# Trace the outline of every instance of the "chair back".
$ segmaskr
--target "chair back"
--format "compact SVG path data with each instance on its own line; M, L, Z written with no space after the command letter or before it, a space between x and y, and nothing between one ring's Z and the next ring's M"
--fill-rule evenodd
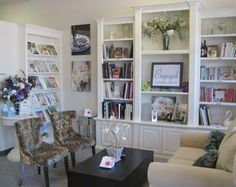
M38 118L31 118L17 121L16 123L15 121L16 132L19 144L20 149L21 157L29 157L33 156L32 153L33 151L39 147L42 143L42 141L40 133L40 128L43 124L43 123L42 119L37 117Z
M62 144L65 142L64 140L68 139L73 136L74 132L75 132L73 128L73 122L76 117L76 112L74 111L62 111L58 112L54 112L50 114L50 117L53 129L54 134L54 138L57 143Z

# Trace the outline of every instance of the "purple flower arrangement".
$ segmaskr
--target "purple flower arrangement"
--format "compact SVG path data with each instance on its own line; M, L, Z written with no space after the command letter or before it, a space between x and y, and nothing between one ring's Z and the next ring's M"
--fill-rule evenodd
M30 92L32 88L32 84L28 82L26 78L24 77L18 77L17 75L13 77L11 76L4 81L2 87L2 91L0 91L0 99L3 101L10 101L14 104L16 112L17 113L19 113L19 106L20 102L21 102L28 98Z

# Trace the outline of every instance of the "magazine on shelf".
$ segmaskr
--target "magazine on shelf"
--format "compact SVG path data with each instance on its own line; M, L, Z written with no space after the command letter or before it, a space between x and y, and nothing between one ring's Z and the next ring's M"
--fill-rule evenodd
M33 42L27 42L27 46L28 54L39 54L39 52L35 43Z
M38 72L49 72L49 69L46 62L44 61L34 61L35 64L38 70Z
M48 63L48 67L51 73L52 72L59 72L59 68L58 68L57 64L53 63Z
M177 103L179 102L175 103L174 109L172 117L172 120L176 122L185 123L187 122L187 112L188 108L187 106L189 105L182 103Z
M49 117L53 112L58 112L57 108L54 106L48 106L47 110L46 108L45 110Z
M50 55L50 53L48 49L47 45L43 44L39 44L41 45L38 45L38 48L41 55Z
M39 107L40 106L47 106L48 104L48 102L46 98L44 93L38 93L34 95L37 97Z
M157 120L171 121L173 116L174 106L175 108L176 97L157 96L156 97L155 95L152 99L152 109L153 111L157 111Z
M36 66L36 65L34 61L29 61L28 64L28 68L30 73L35 73L39 72L37 67Z
M57 92L48 92L50 93L46 93L46 96L49 102L49 104L53 105L60 104L60 100Z
M47 88L58 88L58 86L57 81L55 77L45 77L44 80L45 83Z
M58 53L56 51L55 46L51 45L47 45L47 49L48 49L50 55L58 55Z
M48 122L49 120L49 119L46 114L44 110L37 110L39 111L35 111L35 114L43 120L43 122Z
M35 90L39 89L43 89L44 88L42 84L42 80L41 82L38 76L30 76L29 75L28 80L33 86L34 84L34 88Z

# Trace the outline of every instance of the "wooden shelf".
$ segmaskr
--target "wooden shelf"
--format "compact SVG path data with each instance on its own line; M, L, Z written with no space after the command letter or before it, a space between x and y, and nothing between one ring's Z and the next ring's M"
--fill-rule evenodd
M126 41L133 41L133 38L116 38L112 39L105 39L102 41L107 42L113 42Z
M45 89L32 89L31 91L35 93L49 92L56 92L60 91L60 88L49 88Z
M207 58L201 57L200 59L203 61L215 61L224 60L222 61L231 60L236 60L236 57L221 57Z
M36 76L47 75L59 75L59 72L32 72L34 73L29 72L28 75L29 76L35 76L38 75Z
M118 81L122 82L133 81L133 79L119 78L113 78L107 79L108 78L102 80L107 82L110 81Z
M117 101L133 101L133 99L121 98L104 98L104 100L108 100Z
M151 50L149 51L142 51L142 55L161 55L161 54L165 55L170 54L168 55L177 54L189 54L189 50Z
M236 83L236 80L200 80L200 83L229 83L233 84Z
M131 58L112 58L108 59L103 59L104 62L107 62L114 61L112 62L117 61L132 61L135 59Z
M236 106L236 103L224 102L200 102L200 105L205 105L220 106Z
M188 92L179 92L173 91L175 92L169 91L141 91L142 94L151 95L188 95Z
M230 37L236 37L236 33L231 33L233 34L211 34L201 35L201 38L215 38Z

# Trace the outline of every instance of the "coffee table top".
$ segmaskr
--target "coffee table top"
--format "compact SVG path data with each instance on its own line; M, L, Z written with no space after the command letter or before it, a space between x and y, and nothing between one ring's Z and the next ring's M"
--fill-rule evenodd
M153 157L153 151L142 150L138 149L130 148L125 148L123 152L126 155L124 159L118 162L117 162L113 168L109 169L100 168L99 165L102 159L102 157L107 155L107 153L105 149L93 156L89 158L83 162L79 164L74 168L70 169L70 171L77 173L93 176L109 179L120 181L122 181L136 169L143 162L147 159L151 157Z

